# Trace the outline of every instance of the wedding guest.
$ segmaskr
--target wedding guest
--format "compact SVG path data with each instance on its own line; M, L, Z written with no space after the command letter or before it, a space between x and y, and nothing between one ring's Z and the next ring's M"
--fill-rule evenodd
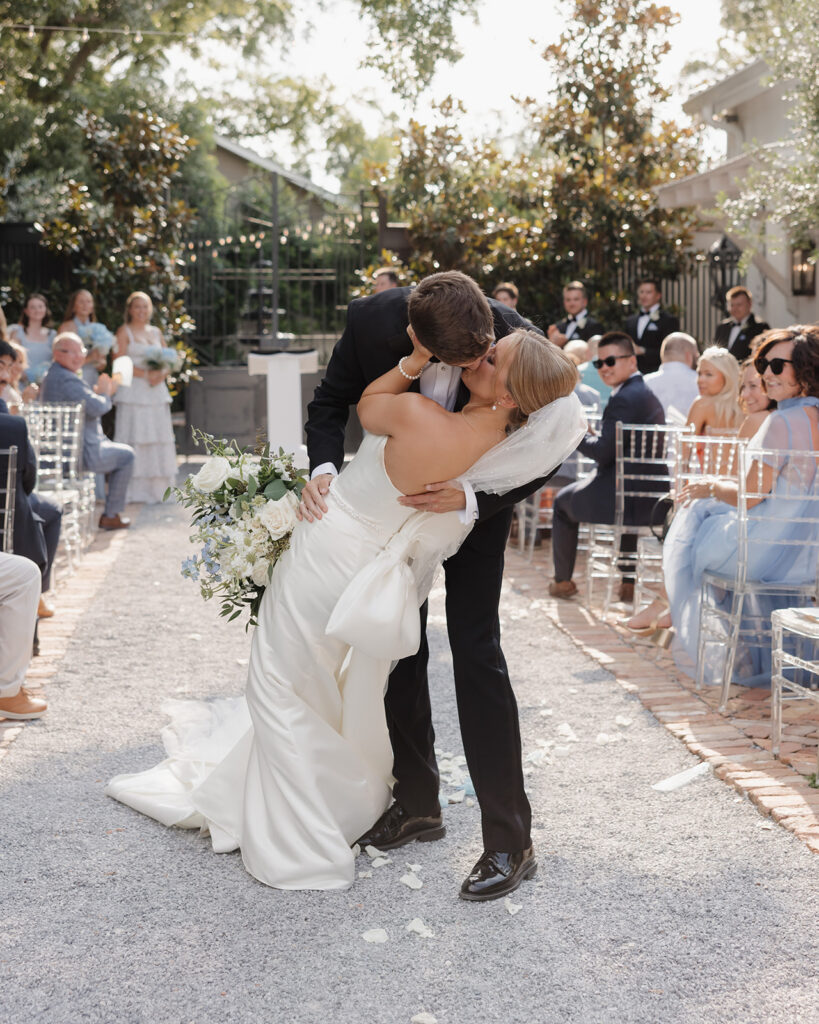
M99 521L99 528L106 530L124 529L130 527L130 519L122 515L126 501L126 495L134 464L134 451L126 445L108 441L102 430L99 418L112 408L112 396L117 390L117 381L103 372L93 390L78 374L84 364L87 353L79 337L72 333L64 333L55 338L54 361L43 380L41 395L43 401L82 403L84 408L83 461L84 468L92 472L105 474L107 486L104 511Z
M626 319L625 330L637 344L638 366L641 373L655 372L660 367L660 350L662 342L670 333L680 331L679 319L661 308L662 297L659 282L655 279L648 278L638 283L637 294L639 311Z
M0 306L0 340L8 340L7 337L8 323L4 312L2 306Z
M748 450L767 449L782 451L782 459L751 464L746 484L750 490L768 495L750 506L747 519L748 553L747 579L770 583L813 581L816 575L816 554L815 461L789 458L787 452L819 451L819 326L797 325L768 332L755 354L755 363L769 397L778 402L749 443ZM663 545L663 566L666 592L630 620L635 629L655 621L661 627L674 623L676 637L674 654L680 667L690 671L698 656L699 618L702 578L706 571L729 577L736 575L738 555L737 522L738 484L736 478L709 476L690 482L679 494L681 504ZM770 685L770 640L754 647L751 629L746 629L742 652L738 652L736 681L748 685ZM769 619L774 608L787 606L787 599L773 594L755 596L754 619ZM721 666L711 664L706 677L715 680L722 676ZM731 604L731 591L713 597ZM777 543L787 538L792 544Z
M8 371L9 381L5 386L0 387L0 397L5 403L9 413L17 416L21 415L21 409L24 399L19 387L21 377L28 364L26 351L18 342L8 341L15 353L15 358ZM31 394L35 393L36 385L29 385L26 390Z
M0 719L25 720L39 718L47 709L46 702L30 694L23 685L32 652L41 582L37 567L28 559L19 555L0 552L0 650L4 656L0 660Z
M587 340L596 335L602 335L605 330L604 326L588 312L588 291L581 281L572 281L563 288L563 303L567 317L548 327L547 334L550 340L561 347L565 346L567 342L576 339Z
M42 617L53 616L53 609L44 596L50 587L52 571L60 536L62 513L56 504L34 493L37 476L37 463L35 453L29 441L27 425L23 417L10 415L4 401L0 400L0 449L17 448L17 472L15 488L15 508L13 538L13 549L15 553L31 560L41 572L41 594L38 614ZM8 383L15 356L11 343L0 341L0 388ZM6 474L5 457L0 464L0 474Z
M739 381L739 364L727 349L713 346L704 351L699 360L697 371L697 385L699 394L690 407L686 422L694 426L695 435L731 436L736 433L743 419L738 399Z
M746 286L737 286L726 292L726 305L730 316L717 326L713 344L727 348L739 363L749 357L753 348L752 341L763 332L770 329L768 324L757 320L752 312L752 294Z
M645 383L660 400L668 423L670 415L676 415L680 422L684 422L691 406L698 394L697 374L695 370L699 351L695 338L683 332L672 332L663 340L660 351L661 365L659 370L645 376Z
M554 502L552 545L554 581L548 588L551 596L570 599L578 590L573 580L580 523L613 523L615 515L616 461L616 423L641 424L663 424L664 416L660 402L646 386L638 370L634 343L629 335L622 332L609 332L600 339L595 365L605 383L612 388L612 395L603 413L599 437L588 434L577 449L598 464L589 478L569 485L559 492ZM620 601L630 601L633 596L633 579L625 574L619 592ZM621 554L628 555L636 551L636 535L628 534L622 538ZM635 521L648 520L651 508L640 503L631 516Z
M56 332L48 326L51 319L51 313L44 296L38 293L33 293L27 298L18 324L9 327L9 339L18 341L27 351L29 366L27 373L27 382L38 382L51 362L51 349Z
M742 422L737 435L739 439L747 439L754 435L777 405L776 401L770 398L765 391L764 383L754 364L753 358L748 358L740 365L740 381L738 395L739 405L745 417Z
M128 489L128 502L160 503L167 489L176 480L176 450L170 410L171 398L165 381L168 375L168 369L152 369L146 364L154 349L168 347L159 328L150 323L154 306L145 292L133 292L126 301L125 322L116 332L115 358L127 354L134 363L134 377L131 387L120 389L116 399L115 440L132 448L135 453L134 471Z
M70 295L64 315L63 322L59 327L57 333L76 333L85 343L84 335L91 324L97 322L95 311L95 301L91 292L85 289L80 289L75 291ZM93 347L89 347L85 365L82 370L83 379L93 388L97 382L100 372L104 371L107 363L106 354Z
M503 282L497 285L493 291L492 296L495 300L516 311L519 298L519 291L516 285L510 282Z
M396 272L388 267L383 267L376 270L373 275L373 293L377 293L394 288L398 288L400 284L399 278Z
M590 387L599 394L601 406L605 406L611 395L611 389L602 380L594 364L597 357L598 344L602 335L594 335L585 342L588 347L588 359L578 367L582 384Z

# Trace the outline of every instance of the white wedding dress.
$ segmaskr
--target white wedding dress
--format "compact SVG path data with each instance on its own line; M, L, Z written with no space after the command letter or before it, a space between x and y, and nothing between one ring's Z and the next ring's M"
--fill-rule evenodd
M217 853L240 849L246 869L262 883L284 889L330 889L350 886L354 878L353 844L387 808L391 799L392 755L382 700L392 662L417 651L420 639L419 607L429 591L437 565L459 547L470 529L455 514L417 513L397 503L400 493L388 478L384 463L385 436L366 435L354 460L331 485L327 512L319 522L299 523L263 597L252 645L246 699L167 703L173 721L162 733L168 758L145 772L114 777L105 793L166 825L207 830ZM579 401L571 395L552 404L545 436L522 430L484 456L468 473L481 490L508 490L559 465L578 444L586 427Z

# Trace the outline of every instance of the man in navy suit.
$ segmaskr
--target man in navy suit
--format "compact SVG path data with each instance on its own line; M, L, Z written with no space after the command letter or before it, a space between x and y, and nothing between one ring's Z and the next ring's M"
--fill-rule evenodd
M579 523L613 523L615 516L616 464L616 423L641 424L663 424L665 420L663 408L659 400L647 386L638 370L634 343L629 335L622 332L608 332L598 344L598 356L595 365L604 383L613 389L603 414L599 436L586 435L578 450L598 463L590 477L566 486L556 496L553 508L552 547L555 578L548 590L553 597L570 598L578 591L572 579L575 565ZM636 535L623 535L621 546L622 554L636 551ZM630 600L633 593L633 582L625 579L620 589L620 600ZM651 507L645 510L647 523Z
M55 504L33 493L36 482L37 470L36 456L29 441L26 421L20 416L10 415L5 402L0 398L0 449L17 448L17 468L13 548L14 553L29 558L41 570L43 594L48 590L53 563L59 541L62 513ZM0 390L8 382L10 369L16 357L15 349L6 342L0 340ZM51 611L40 601L40 612L50 616ZM5 472L5 458L0 463L0 474Z
M679 319L665 311L661 306L662 297L658 281L650 278L640 282L637 289L637 296L640 309L626 320L625 331L637 345L637 367L642 374L658 371L661 362L660 351L663 340L670 334L680 330Z

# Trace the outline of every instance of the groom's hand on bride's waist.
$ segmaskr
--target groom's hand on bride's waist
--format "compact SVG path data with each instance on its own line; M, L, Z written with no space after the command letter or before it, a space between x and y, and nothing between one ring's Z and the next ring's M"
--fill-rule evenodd
M316 519L321 519L323 514L328 511L324 496L329 492L330 484L333 478L333 474L328 473L319 475L308 481L303 490L297 514L298 519L312 522Z
M450 480L444 482L428 484L423 492L413 495L402 496L398 500L401 504L415 509L429 512L444 513L454 511L460 511L466 508L466 496L462 486L457 481Z

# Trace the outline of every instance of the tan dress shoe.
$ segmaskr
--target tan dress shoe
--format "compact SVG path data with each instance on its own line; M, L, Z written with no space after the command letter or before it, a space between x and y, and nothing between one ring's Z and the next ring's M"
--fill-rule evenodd
M577 585L570 579L565 581L553 581L549 586L548 591L551 596L566 599L573 597L578 591Z
M54 616L54 608L50 605L47 602L43 596L40 596L37 614L39 618L49 618Z
M12 697L0 698L0 718L20 720L34 719L40 717L47 709L47 703L43 700L34 697L22 686L18 693Z
M99 521L99 528L106 530L128 529L132 523L130 519L117 514L116 516L110 517L102 515Z

